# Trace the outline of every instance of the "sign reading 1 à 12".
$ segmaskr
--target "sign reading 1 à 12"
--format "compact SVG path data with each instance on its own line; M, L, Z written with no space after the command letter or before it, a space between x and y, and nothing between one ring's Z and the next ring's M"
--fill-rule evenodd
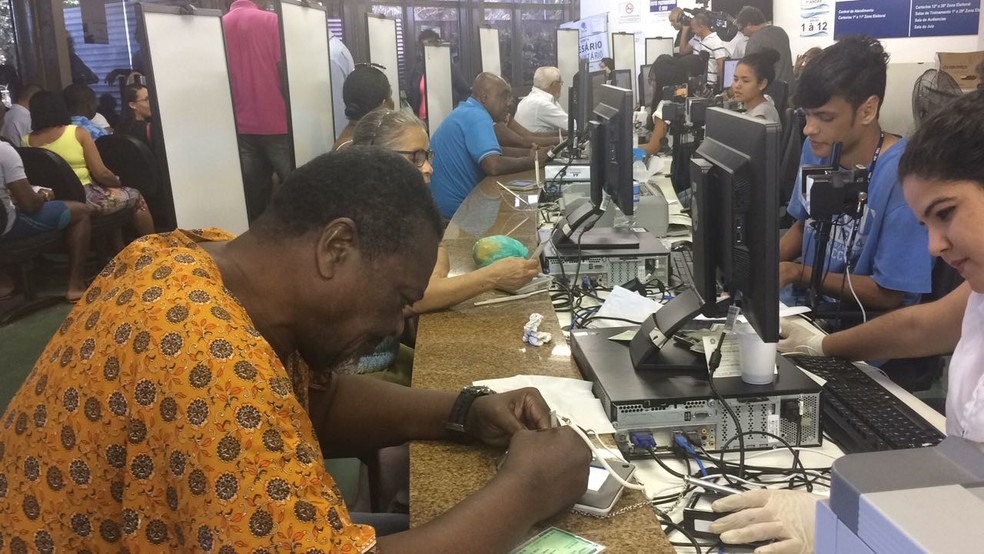
M852 34L867 34L877 38L923 37L938 36L974 35L978 34L981 0L840 0L836 4L835 39Z

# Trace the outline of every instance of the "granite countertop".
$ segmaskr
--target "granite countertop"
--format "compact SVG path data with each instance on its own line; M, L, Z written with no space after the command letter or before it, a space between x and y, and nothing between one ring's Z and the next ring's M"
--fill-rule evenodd
M581 378L563 336L549 296L541 294L520 301L477 307L473 306L473 301L503 295L499 292L490 292L445 311L422 315L418 326L412 386L432 389L456 391L475 380L533 374ZM431 442L414 442L410 450L410 484L411 526L420 525L435 518L480 488L493 477L500 451L487 447ZM496 184L496 179L507 185L511 180L532 178L532 171L521 174L486 179L470 194L448 226L443 243L450 253L452 276L474 270L470 248L479 237L497 234L508 234L532 248L536 241L536 210L524 204ZM609 519L598 519L570 513L560 514L540 524L535 532L545 527L556 526L608 546L607 552L675 552L663 532L653 511L644 506ZM545 316L540 330L553 333L554 341L542 347L532 347L522 342L522 329L533 311ZM645 501L641 492L626 490L613 511Z

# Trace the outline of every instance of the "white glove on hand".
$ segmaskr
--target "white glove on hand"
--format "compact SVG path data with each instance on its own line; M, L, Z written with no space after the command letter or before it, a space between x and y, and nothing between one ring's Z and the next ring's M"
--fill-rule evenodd
M737 544L769 540L777 541L758 548L753 552L757 554L811 554L814 550L816 503L820 497L801 491L766 489L756 489L720 499L711 505L714 512L736 512L712 522L709 528L710 532L718 534L724 543Z
M810 323L799 316L782 318L780 326L780 339L777 348L780 353L787 353L792 352L817 356L825 356L822 345L825 335Z

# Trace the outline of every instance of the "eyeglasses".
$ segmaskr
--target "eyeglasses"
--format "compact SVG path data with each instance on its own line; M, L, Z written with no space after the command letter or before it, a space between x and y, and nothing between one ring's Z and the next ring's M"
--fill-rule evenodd
M365 67L369 67L377 69L381 71L386 71L386 67L380 64L372 62L362 62L354 64L354 68Z
M422 167L426 162L433 162L435 154L432 150L426 150L404 151L398 150L394 152L407 156L410 161L418 167Z
M132 102L138 103L145 102L149 102L149 96L148 98L138 99L137 99Z

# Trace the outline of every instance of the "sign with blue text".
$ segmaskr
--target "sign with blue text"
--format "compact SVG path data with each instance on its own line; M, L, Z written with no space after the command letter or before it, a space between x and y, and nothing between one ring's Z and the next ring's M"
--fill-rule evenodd
M657 13L669 12L677 6L677 0L650 0L650 12Z
M608 14L603 13L573 22L561 24L561 28L574 28L579 30L579 57L590 61L589 71L595 71L600 70L600 63L602 58L609 57Z
M836 3L834 38L838 39L845 35L858 34L867 34L877 38L893 38L974 35L978 34L981 0L841 0Z

